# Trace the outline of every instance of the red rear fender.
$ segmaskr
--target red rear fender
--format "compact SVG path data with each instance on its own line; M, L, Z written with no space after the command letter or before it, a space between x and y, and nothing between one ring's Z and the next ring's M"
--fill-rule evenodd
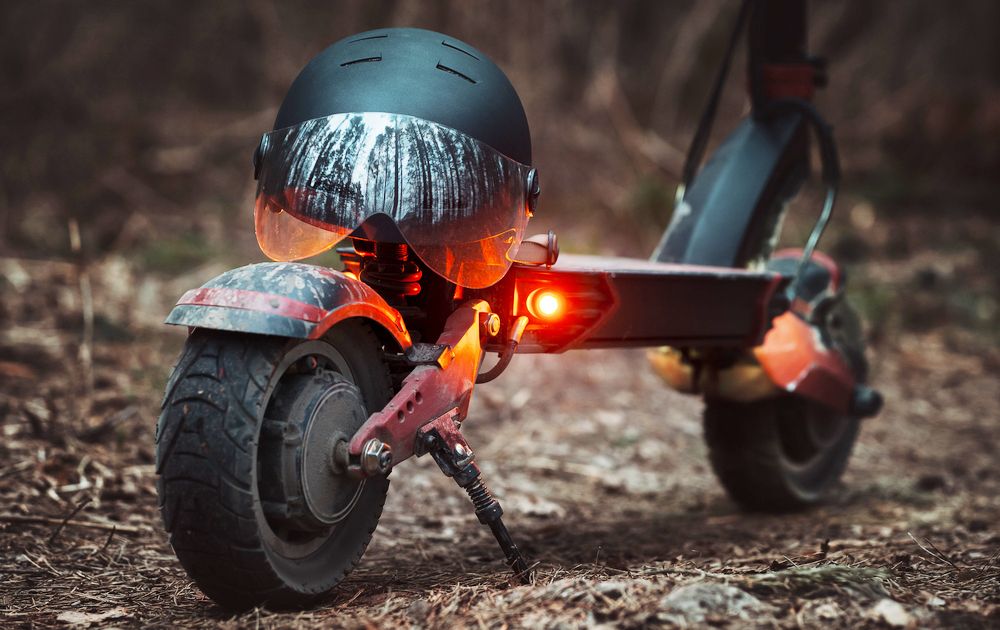
M404 350L412 344L402 317L373 290L350 275L322 267L296 263L258 263L225 272L199 288L186 292L165 320L169 324L298 338L318 338L339 321L355 317L366 318L379 326Z

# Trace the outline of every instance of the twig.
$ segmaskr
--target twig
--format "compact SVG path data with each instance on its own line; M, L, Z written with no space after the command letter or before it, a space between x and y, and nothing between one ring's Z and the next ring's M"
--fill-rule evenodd
M113 526L105 542L100 549L96 550L87 556L96 555L102 553L107 549L111 542L117 530L117 526Z
M81 302L83 325L82 337L79 353L85 388L85 406L80 415L85 415L89 410L92 399L93 387L93 354L92 350L94 333L94 313L93 298L90 274L82 250L82 242L78 221L74 218L69 218L69 233L71 249L76 258L78 280Z
M930 540L925 538L925 540L930 547L944 560L950 565L957 570L959 568L955 562L951 560L949 556L948 556L943 552Z
M58 525L48 540L48 545L52 546L68 522L85 507L91 503L92 498L86 498L77 505Z
M137 534L142 533L147 530L141 528L113 523L98 523L90 521L78 521L70 523L66 522L65 525L104 531L110 531L114 529L121 533ZM0 514L0 522L51 525L58 525L63 523L63 519L7 514Z
M4 478L30 468L36 463L28 458L26 460L2 469L0 469L0 479Z
M366 587L361 587L352 597L338 606L338 608L344 608L348 606L364 593Z
M136 416L139 411L138 407L132 405L120 411L105 418L102 422L95 426L82 430L77 437L84 442L95 442L100 440L107 434L113 430L118 426L130 420Z
M926 541L935 549L936 553L930 550L918 541L911 532L907 532L908 536L928 555L932 558L943 561L957 570L958 568L956 564L945 556L929 541Z

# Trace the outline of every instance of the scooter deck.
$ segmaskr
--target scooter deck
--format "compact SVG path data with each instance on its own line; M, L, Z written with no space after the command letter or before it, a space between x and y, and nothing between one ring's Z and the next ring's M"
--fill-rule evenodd
M555 291L564 296L567 308L560 317L548 320L529 314L530 323L518 348L518 352L559 352L573 348L634 347L668 345L679 347L747 347L758 345L769 328L772 318L782 310L774 298L789 280L773 272L665 263L638 259L563 254L552 268L515 265L509 275L514 281L514 315L529 312L525 300L538 289Z

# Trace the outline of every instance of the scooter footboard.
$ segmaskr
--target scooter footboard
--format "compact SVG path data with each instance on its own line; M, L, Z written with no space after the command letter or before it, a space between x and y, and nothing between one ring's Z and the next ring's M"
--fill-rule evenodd
M788 280L779 274L717 267L668 264L635 259L563 255L553 267L515 266L511 272L513 316L527 315L529 322L517 352L560 352L573 348L635 347L668 345L678 347L753 347L761 342L774 316L787 309L782 290Z

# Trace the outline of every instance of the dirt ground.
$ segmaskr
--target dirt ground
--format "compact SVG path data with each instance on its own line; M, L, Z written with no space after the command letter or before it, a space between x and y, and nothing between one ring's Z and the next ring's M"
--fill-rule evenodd
M256 610L234 618L214 605L188 580L167 543L155 506L153 436L161 389L184 336L159 324L172 296L221 270L211 265L169 281L137 277L121 259L109 258L87 266L0 258L3 298L0 319L0 621L4 627L84 626L357 627L633 627L659 625L794 627L999 627L1000 616L1000 474L995 453L1000 443L998 357L995 347L939 327L903 334L891 326L874 330L873 372L888 402L880 417L866 421L843 485L823 507L784 517L743 513L727 499L709 468L700 425L700 401L669 392L648 369L641 351L611 351L520 357L498 382L480 388L466 429L490 484L504 505L512 535L538 570L534 586L511 586L490 533L476 521L465 495L426 458L409 461L396 470L381 524L360 567L322 606L298 613ZM864 278L920 276L916 266L866 269Z
M789 516L746 515L728 500L710 470L702 437L700 401L669 392L650 371L641 352L610 351L518 358L502 378L479 389L466 430L518 544L538 569L534 586L509 585L499 551L460 491L424 457L396 469L382 522L360 568L321 606L297 613L258 610L234 618L200 594L168 547L156 507L153 436L162 390L185 335L161 324L174 298L230 267L260 259L248 213L253 195L249 159L294 76L308 59L339 37L386 25L424 26L471 43L501 65L524 101L545 195L531 230L557 229L564 252L649 252L666 224L682 165L740 3L639 1L506 3L459 0L209 1L72 3L0 1L0 24L17 35L1 38L0 155L0 627L571 627L718 626L741 627L1000 627L1000 241L1000 70L996 29L1000 2L810 2L810 50L829 59L829 87L817 95L819 109L836 129L846 184L821 247L849 265L851 297L868 323L873 379L888 401L881 416L866 422L843 484L822 507ZM746 112L746 75L739 51L719 107L714 143ZM788 214L789 245L802 244L819 208L820 190Z

